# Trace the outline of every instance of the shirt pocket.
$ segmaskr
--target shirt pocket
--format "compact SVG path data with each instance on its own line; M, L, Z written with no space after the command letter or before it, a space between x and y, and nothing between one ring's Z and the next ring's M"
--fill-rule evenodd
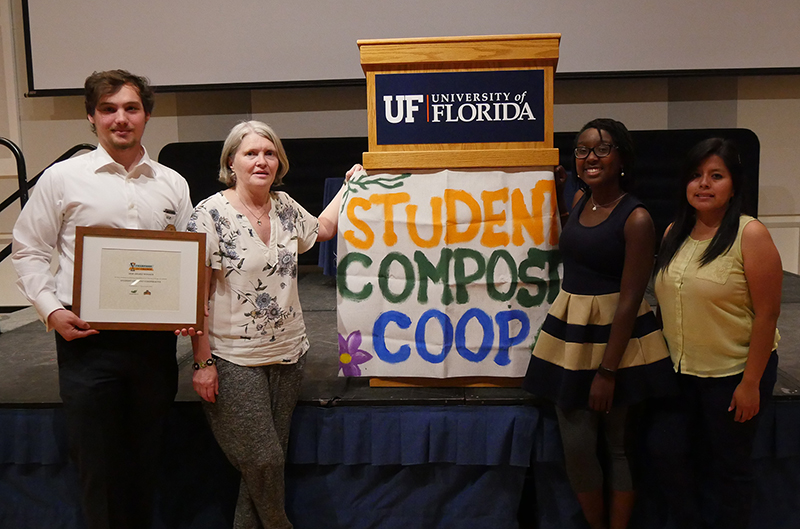
M723 256L715 258L715 260L699 268L696 275L697 279L707 280L719 284L725 284L730 276L734 263L734 258L729 256Z
M155 211L152 215L152 222L155 230L161 230L176 231L176 224L177 214L173 209L166 208L161 211Z

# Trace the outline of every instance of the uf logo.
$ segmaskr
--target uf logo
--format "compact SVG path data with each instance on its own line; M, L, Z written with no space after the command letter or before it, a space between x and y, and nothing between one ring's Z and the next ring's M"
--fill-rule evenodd
M414 113L419 110L418 103L422 103L425 98L421 95L402 95L392 96L388 95L383 97L386 119L389 123L396 124L404 120L407 123L414 123ZM393 105L394 100L396 100L396 105Z

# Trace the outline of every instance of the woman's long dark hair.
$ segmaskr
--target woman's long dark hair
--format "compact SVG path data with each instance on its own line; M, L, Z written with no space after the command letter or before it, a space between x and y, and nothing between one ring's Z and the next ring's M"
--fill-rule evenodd
M729 250L735 242L738 232L743 200L744 174L742 162L736 145L730 140L719 138L711 138L702 141L694 146L687 155L683 168L681 192L677 216L669 232L664 239L658 254L655 267L655 275L666 270L676 253L690 234L696 223L696 210L688 203L686 188L693 178L701 164L711 156L715 155L720 157L731 175L733 186L733 194L720 226L700 259L700 266L704 266Z
M620 176L620 188L624 191L631 192L634 184L634 171L635 154L633 141L630 133L623 123L609 118L597 118L585 124L575 137L573 144L573 149L577 147L579 137L585 131L589 129L596 129L602 139L602 135L600 131L605 131L611 136L613 144L615 145L620 157L622 164L622 173ZM587 186L583 181L579 179L579 184L582 189L586 190ZM574 174L577 174L577 169L574 165ZM573 164L575 164L575 159L573 156Z

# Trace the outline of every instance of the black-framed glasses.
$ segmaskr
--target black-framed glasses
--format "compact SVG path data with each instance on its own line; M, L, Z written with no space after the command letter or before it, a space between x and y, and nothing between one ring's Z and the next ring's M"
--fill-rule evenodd
M591 152L594 152L595 156L599 158L603 158L608 156L616 146L616 145L608 143L601 143L593 148L591 148L584 146L579 146L574 149L574 154L577 159L584 159L588 157Z

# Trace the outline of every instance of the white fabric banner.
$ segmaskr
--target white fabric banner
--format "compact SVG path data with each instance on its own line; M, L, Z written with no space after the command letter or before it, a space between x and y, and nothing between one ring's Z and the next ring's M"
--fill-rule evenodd
M560 286L559 227L553 172L527 169L507 170L447 170L409 174L358 174L348 182L339 219L338 257L338 321L340 372L342 376L425 377L443 378L471 376L522 377L528 365L531 345Z

